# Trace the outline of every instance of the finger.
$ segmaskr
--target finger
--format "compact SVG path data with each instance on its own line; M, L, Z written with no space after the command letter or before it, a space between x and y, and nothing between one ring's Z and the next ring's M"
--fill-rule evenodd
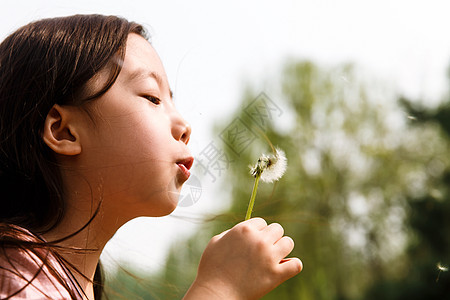
M261 218L257 217L256 218L252 218L248 220L242 222L236 225L237 226L248 226L261 230L267 227L267 224L265 220Z
M294 243L293 239L288 236L284 236L275 243L276 250L280 258L283 258L287 256L292 251L294 247Z
M295 257L293 258L287 258L282 260L278 266L280 272L281 280L284 281L296 275L302 271L303 269L303 264L301 260Z
M276 223L272 223L266 227L262 230L267 237L273 241L273 244L277 243L278 240L282 237L284 233L284 229L283 228L280 224Z
M218 234L213 237L214 240L218 240L220 239L231 230L229 229L222 232L223 233Z

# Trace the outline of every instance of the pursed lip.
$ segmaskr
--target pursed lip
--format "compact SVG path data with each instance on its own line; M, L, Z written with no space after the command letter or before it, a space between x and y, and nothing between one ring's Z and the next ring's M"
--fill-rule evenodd
M179 165L183 165L188 171L192 167L194 160L194 158L192 157L189 157L182 159L176 162Z
M182 179L183 182L189 179L190 175L190 173L189 169L192 167L194 159L193 157L187 157L176 162L177 166L178 165Z

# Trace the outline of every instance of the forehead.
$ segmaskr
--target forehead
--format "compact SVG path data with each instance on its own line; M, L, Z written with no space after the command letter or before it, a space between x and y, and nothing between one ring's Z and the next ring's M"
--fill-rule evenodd
M157 53L147 40L136 34L130 34L127 41L126 52L123 63L122 69L119 75L123 81L132 81L137 79L141 79L149 77L153 77L160 85L166 85L167 79L163 65Z

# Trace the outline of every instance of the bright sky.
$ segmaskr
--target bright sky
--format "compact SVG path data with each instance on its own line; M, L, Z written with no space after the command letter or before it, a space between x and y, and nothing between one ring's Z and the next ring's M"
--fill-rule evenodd
M390 0L368 1L355 0L277 1L217 1L195 0L189 1L109 0L105 1L79 0L64 1L58 0L2 0L0 34L1 39L18 27L36 19L80 13L95 13L119 15L144 24L151 32L153 44L160 55L166 68L178 108L194 128L190 144L194 156L215 138L211 133L213 122L218 119L222 120L238 106L243 87L250 83L256 92L263 91L270 96L276 94L278 77L281 64L286 62L287 58L310 59L324 66L331 66L344 62L354 62L372 76L382 81L402 94L415 98L423 97L431 104L436 103L446 90L446 70L450 60L449 18L450 4L445 0L423 1ZM123 227L108 246L104 260L113 259L132 263L143 269L156 269L163 265L164 255L173 240L181 239L197 227L193 222L170 217L155 219L139 219ZM221 181L213 182L202 180L202 198L193 206L176 210L175 214L195 216L216 211L218 200L226 202L220 193Z

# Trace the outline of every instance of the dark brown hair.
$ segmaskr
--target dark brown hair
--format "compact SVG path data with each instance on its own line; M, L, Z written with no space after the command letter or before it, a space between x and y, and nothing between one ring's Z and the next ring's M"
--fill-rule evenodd
M38 235L49 231L59 224L65 213L64 191L60 171L53 153L43 141L42 134L45 118L54 104L67 105L81 105L102 95L113 85L120 71L120 62L124 57L126 41L130 32L146 37L142 26L115 16L89 15L75 15L75 16L45 19L28 24L10 35L0 44L0 225L0 247L11 247L18 244L10 239L2 239L2 231L7 231L10 225L25 228L34 234ZM86 86L89 79L106 67L110 73L109 79L102 89L92 94L86 94Z

